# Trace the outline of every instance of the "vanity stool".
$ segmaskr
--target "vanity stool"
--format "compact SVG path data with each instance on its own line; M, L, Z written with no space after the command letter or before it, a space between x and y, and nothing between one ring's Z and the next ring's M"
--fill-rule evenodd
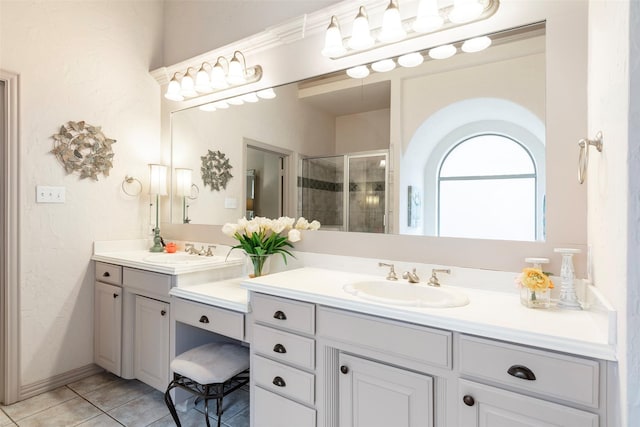
M208 401L215 398L217 402L217 427L221 426L222 405L223 397L241 387L249 382L249 349L241 345L225 342L215 342L196 347L177 356L170 364L171 369L174 373L174 378L169 384L164 396L165 402L177 426L181 426L175 407L170 395L170 391L177 387L185 390L204 400L204 412L207 427L210 426L208 411Z

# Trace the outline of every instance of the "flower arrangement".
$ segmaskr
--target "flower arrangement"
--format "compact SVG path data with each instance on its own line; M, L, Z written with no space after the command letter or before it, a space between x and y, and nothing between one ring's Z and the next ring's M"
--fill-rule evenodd
M550 289L554 288L553 281L549 278L549 274L544 272L538 268L524 268L522 272L516 278L516 283L521 287L521 301L523 305L530 307L538 307L545 308L549 307L550 301Z
M281 217L277 219L270 219L262 217L256 217L250 220L243 218L236 223L226 223L222 228L223 233L238 240L238 244L231 249L243 249L252 262L254 271L254 277L263 275L265 263L271 254L281 254L286 265L288 255L294 257L287 248L293 248L293 244L301 239L301 230L318 230L321 224L317 221L308 222L304 217L300 217L297 221L293 218L287 217Z

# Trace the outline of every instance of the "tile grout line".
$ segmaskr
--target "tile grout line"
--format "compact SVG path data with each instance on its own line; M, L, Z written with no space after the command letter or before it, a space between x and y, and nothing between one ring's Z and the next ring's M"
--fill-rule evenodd
M98 417L102 414L103 414L107 416L119 424L119 425L123 426L125 425L119 422L119 421L90 401L81 394L70 387L66 386L67 387L75 394L82 399L90 404L101 412L102 413L96 416L97 417L92 417L86 420L84 420L80 423L76 424L77 425Z

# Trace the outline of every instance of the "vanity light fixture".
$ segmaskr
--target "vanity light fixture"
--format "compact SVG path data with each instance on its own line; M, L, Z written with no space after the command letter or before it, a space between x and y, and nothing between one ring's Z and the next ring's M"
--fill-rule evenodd
M267 100L276 98L276 94L273 88L268 88L255 92L251 92L228 99L209 103L199 106L199 110L209 112L215 111L218 109L226 109L233 105L234 106L242 105L245 103L256 103L262 100Z
M199 110L203 111L208 112L216 111L216 107L215 107L214 103L208 103L200 106L199 105Z
M259 98L264 99L273 99L277 96L273 88L267 88L269 89L264 89L257 92L256 94Z
M403 55L398 58L397 61L399 65L406 68L410 68L415 67L420 65L424 62L424 58L422 54L418 52L413 52L408 54Z
M238 96L231 98L226 101L229 105L232 105L236 106L244 104L244 99L243 101L242 96Z
M488 36L479 36L481 37L476 37L465 41L461 46L461 51L468 53L472 53L479 52L487 48L491 45L492 41Z
M183 73L178 72L174 73L168 85L164 97L170 100L177 101L182 101L185 99L259 81L262 76L262 68L258 65L247 67L244 55L239 51L235 51L230 61L222 56L218 57L214 65L212 65L208 62L203 62L198 69L190 67Z
M396 68L396 64L394 60L392 59L385 59L372 63L371 66L372 70L376 71L377 72L387 72L392 70Z
M456 54L457 50L455 46L451 44L446 44L448 45L443 45L433 48L429 50L428 55L433 59L445 59L450 57Z
M369 68L365 65L361 65L346 70L347 75L352 78L361 79L366 78L370 73Z
M257 94L255 92L251 92L244 95L242 95L242 99L244 102L251 103L255 103L259 101Z
M367 50L399 42L403 40L485 19L493 15L499 7L499 0L454 0L454 4L440 8L437 0L419 0L416 16L410 17L403 20L400 13L399 0L390 0L382 16L382 27L371 29L365 6L360 6L352 25L352 32L346 43L342 36L337 16L331 16L329 25L325 33L325 43L321 52L323 56L335 59Z
M167 168L165 165L157 164L149 164L150 172L150 178L149 193L151 197L155 196L155 223L153 245L150 249L151 252L163 252L164 248L162 244L162 239L160 235L159 220L159 204L160 196L167 196Z

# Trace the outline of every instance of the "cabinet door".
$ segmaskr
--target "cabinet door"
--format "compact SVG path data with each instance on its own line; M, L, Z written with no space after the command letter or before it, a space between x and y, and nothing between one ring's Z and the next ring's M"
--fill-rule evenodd
M431 377L342 353L339 357L340 370L339 379L339 413L340 427L433 427L433 383Z
M597 415L584 411L526 396L516 393L460 379L459 395L459 402L460 427L596 427L600 424Z
M113 373L119 376L121 375L122 303L122 290L120 287L100 282L96 282L94 292L94 360L96 364Z
M135 320L135 336L134 367L135 377L141 381L161 391L165 390L169 381L169 304L137 295L136 299Z

